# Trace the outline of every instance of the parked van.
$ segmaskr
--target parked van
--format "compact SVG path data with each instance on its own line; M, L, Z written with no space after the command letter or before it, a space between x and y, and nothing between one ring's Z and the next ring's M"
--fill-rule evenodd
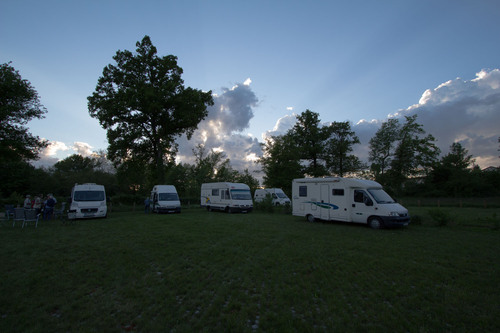
M253 203L249 186L241 183L220 182L216 183L208 183L202 184L201 191L201 206L206 207L208 211L214 210L221 210L229 213L236 212L251 212L253 209Z
M106 194L104 186L93 183L87 183L83 184L75 184L71 192L70 204L68 212L68 219L87 218L103 218L107 217L107 213Z
M150 198L153 212L158 213L168 212L179 213L181 212L181 204L179 199L178 194L174 185L155 185L152 190Z
M272 204L276 206L283 205L290 205L291 201L290 200L282 190L283 189L277 188L266 188L264 189L257 189L254 194L254 200L255 202L259 202L263 201L266 197L268 195L272 197Z
M379 183L369 180L346 178L303 178L293 180L292 187L292 199L293 203L292 214L296 216L305 216L310 223L316 219L341 221L367 224L374 229L385 227L408 225L410 221L408 210L393 200L383 189Z

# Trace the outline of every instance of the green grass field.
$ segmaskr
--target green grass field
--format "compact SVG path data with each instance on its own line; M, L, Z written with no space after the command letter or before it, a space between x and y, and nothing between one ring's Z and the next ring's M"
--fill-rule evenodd
M41 222L38 229L3 226L0 230L1 257L0 310L0 332L112 332L267 331L280 332L303 331L456 332L491 332L500 330L500 232L494 223L498 210L472 209L454 210L454 222L444 227L435 227L423 208L410 209L410 213L421 215L420 224L394 230L372 230L364 226L335 223L307 223L303 218L277 213L226 214L190 208L177 215L146 215L140 212L117 212L102 220L87 220L64 226L59 221Z

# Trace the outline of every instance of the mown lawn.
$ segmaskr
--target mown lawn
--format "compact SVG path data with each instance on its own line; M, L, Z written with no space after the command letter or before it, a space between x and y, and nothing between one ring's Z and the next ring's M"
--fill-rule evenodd
M79 221L72 225L63 225L59 222L41 223L38 229L3 226L0 230L1 257L0 290L0 332L90 332L138 331L143 332L236 331L240 332L267 331L279 332L302 331L492 332L500 330L500 229L487 227L469 227L467 223L436 227L429 222L393 230L372 230L364 226L333 223L308 223L302 218L276 213L225 214L192 208L175 215L147 215L140 213L112 213L108 219Z

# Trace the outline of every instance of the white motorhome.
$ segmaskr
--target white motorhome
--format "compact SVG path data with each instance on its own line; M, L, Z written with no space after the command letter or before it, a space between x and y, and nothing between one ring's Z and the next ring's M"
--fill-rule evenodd
M253 209L253 203L249 186L241 183L219 182L217 183L203 183L201 189L201 206L206 207L208 211L214 210L221 210L229 213L236 212L251 212Z
M106 194L104 186L93 183L87 183L83 184L75 184L71 192L70 204L68 212L68 219L87 218L103 218L107 217L107 213Z
M150 198L153 212L158 213L168 212L181 213L181 204L179 199L178 194L174 185L155 185L152 190Z
M292 180L292 199L293 203L292 214L296 216L305 216L310 223L316 219L341 221L367 224L371 227L376 229L386 227L408 225L410 221L408 210L393 200L383 189L379 183L369 180L346 178L304 178Z
M290 199L285 194L282 189L278 188L266 188L264 189L257 189L254 194L254 201L256 202L260 202L264 200L268 195L271 196L272 200L272 204L276 206L283 205L290 205L291 203Z

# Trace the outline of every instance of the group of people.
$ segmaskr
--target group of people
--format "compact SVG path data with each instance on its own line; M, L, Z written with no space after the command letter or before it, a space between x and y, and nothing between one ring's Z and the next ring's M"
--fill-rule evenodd
M24 209L35 209L38 215L43 213L43 219L51 219L52 215L53 215L55 206L57 202L56 198L52 194L48 194L45 198L41 194L36 196L32 199L30 195L27 195L23 205Z

